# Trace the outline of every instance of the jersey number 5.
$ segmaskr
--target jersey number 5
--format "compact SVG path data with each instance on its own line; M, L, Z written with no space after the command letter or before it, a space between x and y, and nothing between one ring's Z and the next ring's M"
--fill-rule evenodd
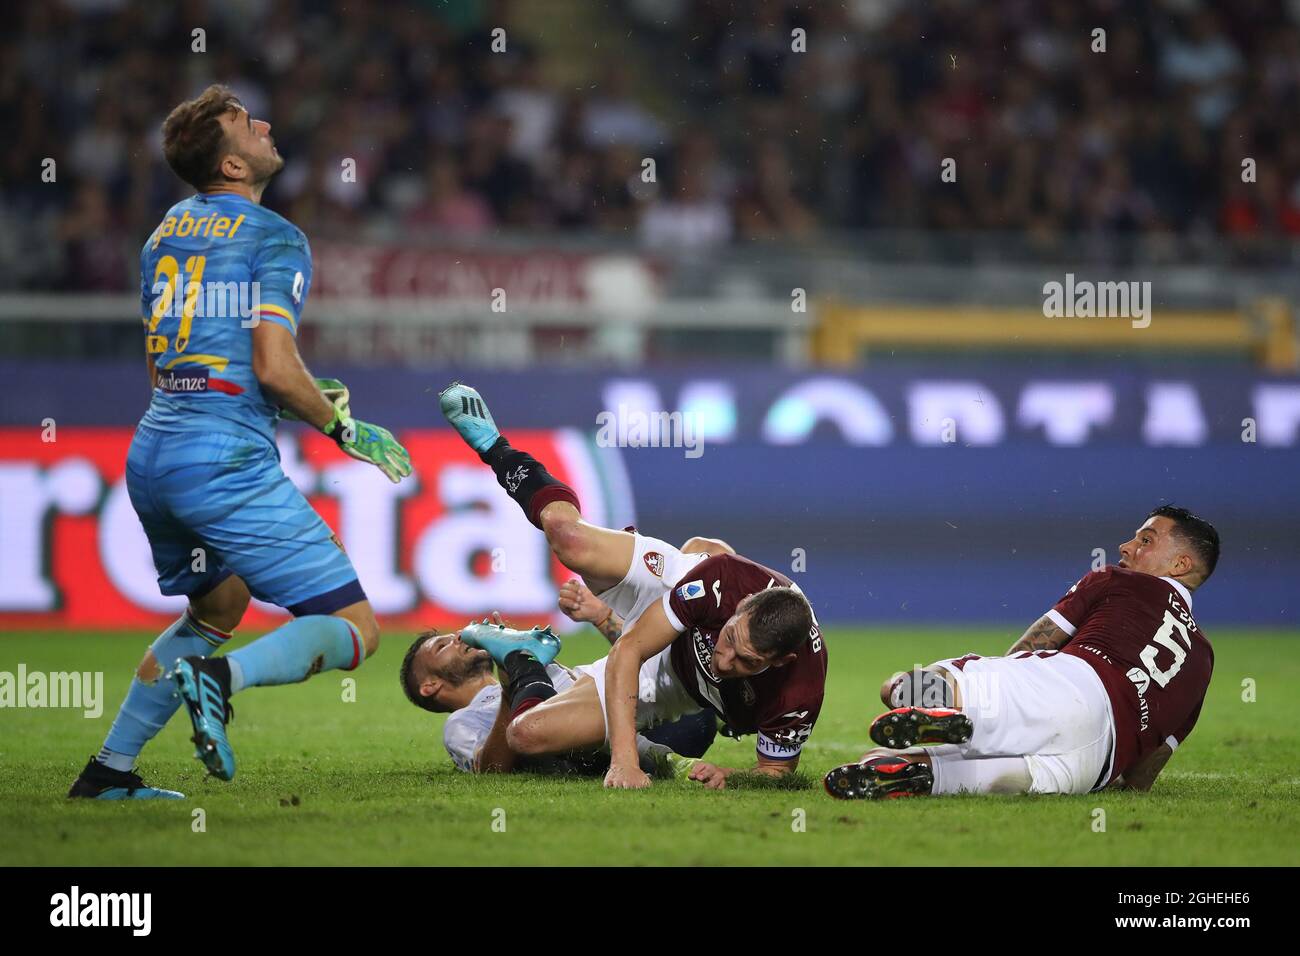
M1166 609L1163 623L1153 637L1153 643L1146 646L1139 655L1151 678L1161 687L1165 687L1179 671L1191 646L1191 642L1186 627ZM1161 648L1165 648L1173 653L1173 659L1167 668L1161 669L1156 662ZM1174 639L1175 633L1182 640L1182 646Z

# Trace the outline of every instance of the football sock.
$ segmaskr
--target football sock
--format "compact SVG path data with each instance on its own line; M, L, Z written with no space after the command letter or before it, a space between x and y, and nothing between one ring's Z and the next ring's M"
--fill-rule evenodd
M531 654L523 650L515 650L506 656L502 668L509 680L510 691L509 698L511 720L545 700L555 696L556 692L551 679L544 666Z
M545 506L555 501L568 501L580 510L580 504L576 493L567 485L554 478L538 460L526 452L513 449L503 436L490 448L479 457L492 468L500 485L523 510L529 521L540 529L540 513Z
M299 682L318 672L339 668L349 670L358 666L364 658L364 648L359 634L353 625L344 618L330 615L307 615L293 620L247 645L225 656L230 665L232 694L246 687L275 685Z
M1032 781L1028 763L1024 757L963 758L957 755L942 755L930 754L933 777L932 795L942 795L962 792L992 794L1020 794L1029 792Z
M177 659L188 656L209 655L228 640L230 635L202 622L188 610L159 636L150 647L159 668L159 678L151 681L134 678L96 760L114 770L130 771L145 744L157 734L180 706L180 700L171 681L162 677L173 668Z
M658 724L644 731L644 735L649 741L664 745L672 751L684 757L702 757L712 744L717 734L717 720L711 710L702 710L696 713L685 715L671 722Z
M661 762L674 752L671 748L661 743L653 741L639 733L636 737L637 752L641 769L648 774L654 775L658 769Z
M939 672L916 668L896 679L890 689L890 703L893 708L911 707L932 708L952 708L954 704L953 688Z

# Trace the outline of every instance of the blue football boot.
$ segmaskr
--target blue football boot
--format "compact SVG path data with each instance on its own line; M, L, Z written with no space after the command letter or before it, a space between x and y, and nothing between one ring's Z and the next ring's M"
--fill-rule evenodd
M179 800L184 799L184 794L176 791L146 786L138 774L133 771L118 771L101 764L92 756L68 793L69 798L108 800L139 800L148 799Z
M460 640L471 647L486 650L497 664L504 665L506 656L515 651L526 651L544 666L549 665L557 656L561 649L561 641L552 631L550 627L535 627L527 631L520 631L484 621L480 623L472 623L460 630Z
M480 454L486 453L502 436L481 396L473 387L454 382L439 393L440 406L445 418L471 448Z
M232 780L235 774L235 757L226 735L226 724L233 716L233 709L230 704L229 663L220 658L213 659L192 655L178 661L172 676L177 684L181 698L189 713L194 731L192 739L196 746L195 757L203 762L211 775L223 780Z

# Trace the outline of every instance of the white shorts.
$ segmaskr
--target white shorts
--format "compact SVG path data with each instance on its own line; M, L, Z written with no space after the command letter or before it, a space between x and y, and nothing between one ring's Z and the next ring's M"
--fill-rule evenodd
M630 627L650 605L658 601L693 567L709 555L702 553L685 553L662 540L636 533L632 562L626 574L620 583L597 596L614 610L624 621L624 629Z
M964 758L1023 756L1028 763L1034 793L1088 793L1107 781L1113 761L1114 741L1113 718L1109 697L1099 677L1087 663L1072 655L1053 653L1006 657L975 657L940 661L935 665L954 677L959 690L962 712L970 717L975 728L971 740L955 748ZM947 746L939 752L952 752Z
M636 724L639 731L703 709L687 692L672 666L670 658L671 645L642 664L640 668ZM590 664L573 668L574 672L592 677L595 681L602 711L606 716L606 736L608 740L608 718L606 708L606 667L608 658L604 657Z

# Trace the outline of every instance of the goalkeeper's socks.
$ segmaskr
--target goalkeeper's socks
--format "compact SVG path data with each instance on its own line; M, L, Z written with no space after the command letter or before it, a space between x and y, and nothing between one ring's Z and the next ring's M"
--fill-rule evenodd
M170 672L178 659L187 656L208 655L228 641L231 635L202 622L188 610L159 636L150 648L159 666L159 679L148 681L134 678L96 760L111 769L127 772L131 770L144 745L160 731L181 704L171 680L161 679L162 675Z
M355 626L342 617L327 615L307 615L293 620L247 645L224 656L231 670L231 694L236 693L245 687L277 685L299 682L318 672L335 669L351 670L360 665L365 655L363 642Z
M510 692L509 706L511 720L555 695L556 691L545 666L527 651L519 650L506 655L502 668L509 680Z
M581 511L577 495L570 487L552 476L541 463L527 452L513 449L503 436L485 452L480 455L481 459L492 468L500 485L515 502L520 505L529 521L540 529L540 512L549 504L556 501L568 501Z

